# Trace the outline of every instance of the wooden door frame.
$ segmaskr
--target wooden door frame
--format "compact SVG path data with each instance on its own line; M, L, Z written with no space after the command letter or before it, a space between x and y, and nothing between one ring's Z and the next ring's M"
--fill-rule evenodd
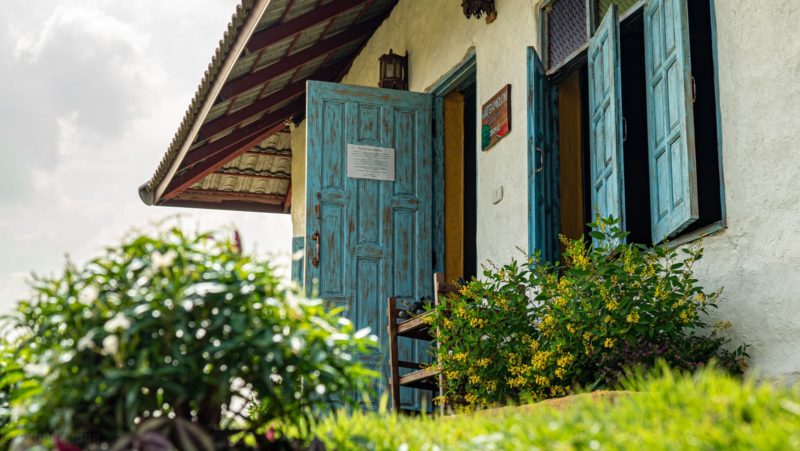
M435 83L424 91L430 93L434 96L433 115L433 178L432 184L433 194L432 198L433 210L432 218L433 222L433 272L444 272L445 251L444 188L444 99L448 94L461 87L463 83L473 77L477 86L477 62L475 48L471 47L466 55L458 65L444 75Z

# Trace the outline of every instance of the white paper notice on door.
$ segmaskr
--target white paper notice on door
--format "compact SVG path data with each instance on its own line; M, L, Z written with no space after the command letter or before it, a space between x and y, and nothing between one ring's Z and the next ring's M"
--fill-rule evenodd
M357 178L387 181L395 181L395 149L382 147L352 144L347 144L347 176L353 178Z

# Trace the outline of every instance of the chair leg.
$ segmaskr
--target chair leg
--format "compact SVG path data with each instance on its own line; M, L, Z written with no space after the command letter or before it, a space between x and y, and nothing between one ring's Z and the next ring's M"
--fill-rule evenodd
M388 302L387 314L388 316L388 323L387 327L389 347L389 377L392 408L395 412L399 412L401 408L399 380L398 351L397 321L398 313L396 301L395 297L389 297Z

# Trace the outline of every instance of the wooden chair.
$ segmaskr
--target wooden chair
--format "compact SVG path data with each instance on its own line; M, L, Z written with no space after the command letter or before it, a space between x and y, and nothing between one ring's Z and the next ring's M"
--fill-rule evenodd
M389 297L387 310L388 322L390 389L393 410L401 412L400 388L405 387L431 391L440 394L443 378L437 366L432 367L427 364L419 362L411 362L399 360L398 345L398 338L403 337L427 341L435 341L435 332L428 326L427 319L433 314L430 312L405 320L399 318L400 311L397 306L397 301L396 297ZM454 291L454 288L446 284L443 273L435 273L434 278L434 284L435 292L434 305L438 305L441 296ZM400 376L400 368L415 370ZM444 412L443 404L439 409Z

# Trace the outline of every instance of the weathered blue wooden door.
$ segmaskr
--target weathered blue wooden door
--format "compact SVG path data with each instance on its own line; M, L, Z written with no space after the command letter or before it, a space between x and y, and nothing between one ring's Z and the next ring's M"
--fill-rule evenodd
M657 243L685 228L699 217L698 195L697 191L691 66L687 0L647 0L644 16L646 82L648 114L648 136L652 230L653 242Z
M386 371L388 351L386 333L386 306L389 295L410 300L432 295L433 273L432 248L432 95L311 81L307 89L307 180L306 184L307 210L305 280L307 290L316 289L320 297L328 302L345 308L346 315L359 328L369 327L381 340L381 352L366 357L366 363L385 374L379 390L386 388ZM363 178L364 174L348 171L348 148L354 144L394 153L393 180ZM410 342L400 342L400 360L415 361L423 351ZM415 407L418 401L405 390L400 396L405 407Z
M588 54L590 135L590 164L592 203L592 211L603 217L619 218L621 228L625 229L625 207L623 153L623 146L619 36L619 22L616 4L612 4L589 43Z

